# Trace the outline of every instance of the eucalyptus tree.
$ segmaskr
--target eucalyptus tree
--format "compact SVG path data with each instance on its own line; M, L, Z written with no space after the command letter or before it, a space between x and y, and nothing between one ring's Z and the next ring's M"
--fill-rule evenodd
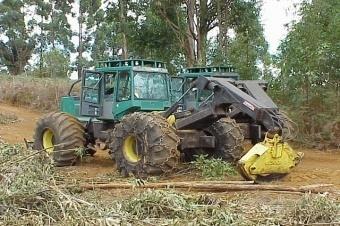
M280 78L281 83L281 87L295 94L302 94L304 103L311 104L320 103L321 108L323 104L319 100L326 100L330 97L330 101L334 104L332 108L335 115L339 113L340 107L339 95L340 85L340 2L336 0L315 0L311 1L304 1L301 5L299 12L301 19L297 22L290 25L290 31L279 47L279 53L277 57L277 65L281 70ZM337 95L335 100L333 94ZM300 95L294 95L295 98Z
M28 34L33 30L30 19L25 20L25 2L20 0L4 0L0 2L0 31L1 35L0 44L0 64L6 66L9 72L14 75L17 75L23 72L25 67L28 63L28 61L31 57L35 46L35 39Z
M85 60L83 56L84 51L89 50L93 42L94 38L93 39L95 29L98 25L98 21L102 18L97 15L102 15L102 10L101 8L102 4L102 0L79 0L78 21L78 46L77 50L78 54L77 61L78 74L78 78L80 78L82 69L85 63Z
M74 52L74 45L71 39L73 35L70 23L69 18L75 16L72 12L72 8L75 0L56 1L58 0L47 1L43 0L26 0L28 6L35 9L35 15L31 17L34 22L35 29L34 36L37 42L37 46L34 53L39 55L39 64L40 72L43 73L42 70L44 63L44 55L46 55L46 52L53 52L51 55L55 55L54 53L58 51L62 54L67 58L69 58L71 52Z

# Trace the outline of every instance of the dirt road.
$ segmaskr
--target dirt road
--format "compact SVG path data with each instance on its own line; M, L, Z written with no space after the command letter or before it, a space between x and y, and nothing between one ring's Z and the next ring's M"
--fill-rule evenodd
M26 108L20 108L0 103L0 112L6 114L13 114L17 116L18 120L17 122L5 125L0 125L0 138L11 144L24 142L24 138L29 139L27 140L32 140L33 132L35 127L35 123L42 114L40 113L25 109Z
M340 189L340 151L321 151L306 149L299 149L306 154L298 167L290 174L281 180L279 181L269 182L272 183L290 185L303 185L321 183L331 183ZM41 113L36 112L25 109L2 104L0 104L0 112L5 113L11 113L17 115L20 121L18 122L7 125L0 125L0 137L4 140L10 143L22 143L24 138L30 139L32 138L36 120L41 116ZM102 152L95 155L95 157L86 158L79 165L60 169L73 178L109 178L109 175L115 174L114 165L112 161L107 153Z

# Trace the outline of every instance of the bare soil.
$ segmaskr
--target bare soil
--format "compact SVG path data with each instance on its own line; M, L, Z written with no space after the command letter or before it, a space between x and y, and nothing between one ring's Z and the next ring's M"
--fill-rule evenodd
M0 125L0 139L2 139L9 143L13 144L18 143L23 143L25 138L31 141L34 131L36 122L42 114L37 112L32 111L25 108L20 108L0 103L0 112L4 114L15 114L18 118L17 122L5 125Z
M319 151L311 149L299 149L298 151L304 152L304 157L301 163L294 170L294 171L285 177L279 180L268 182L267 183L297 186L312 184L334 184L336 189L340 189L340 150L335 150ZM102 151L96 153L94 157L85 157L78 165L69 167L59 168L57 169L65 176L64 180L74 180L78 179L83 180L113 180L117 180L117 174L114 168L114 164L108 153ZM23 143L24 139L32 140L36 121L43 114L38 112L33 111L22 108L15 107L4 104L0 104L0 112L14 114L19 118L18 122L5 125L0 125L0 139L1 139L9 143ZM196 180L195 175L180 173L164 178L160 178L163 180ZM242 179L236 177L235 179Z

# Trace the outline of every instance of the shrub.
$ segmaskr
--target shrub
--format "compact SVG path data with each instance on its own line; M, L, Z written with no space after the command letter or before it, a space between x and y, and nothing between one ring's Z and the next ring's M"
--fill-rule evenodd
M190 222L190 225L239 225L243 219L237 214L233 213L230 209L220 207L220 201L206 202L207 198L197 197L191 197L169 190L161 191L163 190L148 190L141 193L134 197L123 202L123 210L136 218L136 220L142 220L146 223L154 223L156 219L166 225L188 225Z
M136 216L140 219L151 218L169 218L178 217L182 218L186 215L189 210L189 204L187 200L182 196L178 194L173 192L153 190L149 190L141 193L138 196L134 197L126 203L125 208L126 211Z
M312 195L314 194L306 193L301 199L297 201L292 209L288 211L287 216L291 224L299 224L307 225L317 223L332 223L336 218L340 210L340 206L331 198L324 194Z
M200 171L202 176L208 179L223 179L223 177L228 176L235 175L237 174L235 168L229 163L220 159L208 158L208 156L206 155L199 155L198 157L197 155L195 161L192 162L193 166Z

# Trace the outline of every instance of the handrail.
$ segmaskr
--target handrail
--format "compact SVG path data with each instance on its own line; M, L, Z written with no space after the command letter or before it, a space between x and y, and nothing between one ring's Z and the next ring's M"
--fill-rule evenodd
M71 85L71 86L68 93L68 96L71 96L71 93L74 86L82 80L80 79L76 81Z

